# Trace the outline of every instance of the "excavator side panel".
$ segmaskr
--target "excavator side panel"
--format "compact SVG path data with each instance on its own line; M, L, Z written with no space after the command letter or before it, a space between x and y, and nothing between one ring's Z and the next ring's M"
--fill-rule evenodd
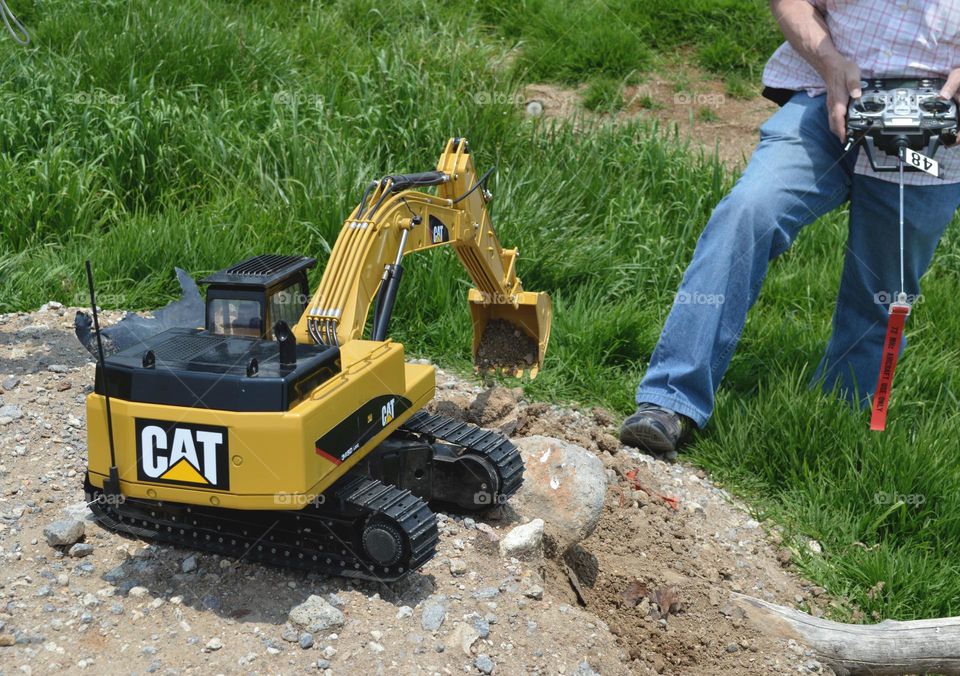
M286 510L303 508L311 503L379 443L433 398L435 383L433 366L405 363L402 345L390 342L353 341L341 349L343 372L316 389L311 395L286 412L239 412L133 402L111 397L116 454L123 496L238 509ZM91 484L100 489L110 467L104 398L96 393L87 398L89 468Z

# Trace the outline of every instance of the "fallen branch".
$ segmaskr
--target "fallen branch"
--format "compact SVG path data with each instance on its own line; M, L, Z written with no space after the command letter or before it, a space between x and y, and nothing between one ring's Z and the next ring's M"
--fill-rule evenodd
M929 674L960 674L960 617L944 618L901 622L888 620L874 625L845 624L814 617L794 609L774 604L749 596L733 593L732 600L745 610L749 619L766 634L793 639L806 645L816 653L817 659L827 664L840 676L863 674L878 675Z

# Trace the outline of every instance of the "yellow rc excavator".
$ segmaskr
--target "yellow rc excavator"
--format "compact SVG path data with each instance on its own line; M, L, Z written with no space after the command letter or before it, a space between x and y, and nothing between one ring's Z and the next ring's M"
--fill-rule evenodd
M450 245L476 285L468 294L474 329L473 351L480 367L537 373L549 340L552 310L548 295L523 291L515 270L517 250L503 250L489 220L485 177L477 178L466 139L451 139L433 172L389 176L371 183L342 228L316 292L309 297L306 271L317 261L303 256L258 255L207 277L205 328L171 328L106 357L100 349L94 392L87 399L89 465L85 489L93 511L105 527L160 541L268 563L380 581L396 580L433 557L438 537L435 518L427 503L473 512L498 504L516 492L522 483L523 463L515 446L501 434L422 410L435 394L434 367L405 362L403 346L388 339L389 324L402 272L402 257L417 250ZM363 338L372 304L372 334ZM436 195L414 189L436 185Z

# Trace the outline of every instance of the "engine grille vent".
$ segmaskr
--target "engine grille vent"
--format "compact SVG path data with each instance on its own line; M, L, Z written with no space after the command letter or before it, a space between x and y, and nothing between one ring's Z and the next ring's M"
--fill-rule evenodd
M229 274L244 275L270 275L281 271L303 259L299 256L293 256L274 254L265 254L248 259L228 268L225 272Z
M225 342L225 338L221 336L199 334L195 335L178 335L154 347L154 354L158 360L167 361L189 361L200 354Z

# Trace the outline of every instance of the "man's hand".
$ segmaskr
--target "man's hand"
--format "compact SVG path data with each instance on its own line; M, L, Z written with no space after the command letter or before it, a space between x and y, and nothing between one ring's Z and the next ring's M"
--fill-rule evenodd
M946 100L954 99L960 102L960 74L960 68L956 68L949 73L949 74L944 86L941 90L940 97Z
M862 95L860 70L857 64L838 54L823 63L822 72L827 87L827 106L830 128L838 137L842 143L846 141L846 118L848 106L851 98L858 98ZM957 75L957 86L960 86L960 71L955 71Z
M827 90L827 105L830 129L844 143L846 139L846 119L847 107L851 97L857 98L861 96L859 67L839 53L832 40L824 16L816 6L807 0L771 0L771 9L786 38L802 57L816 69L825 82Z

